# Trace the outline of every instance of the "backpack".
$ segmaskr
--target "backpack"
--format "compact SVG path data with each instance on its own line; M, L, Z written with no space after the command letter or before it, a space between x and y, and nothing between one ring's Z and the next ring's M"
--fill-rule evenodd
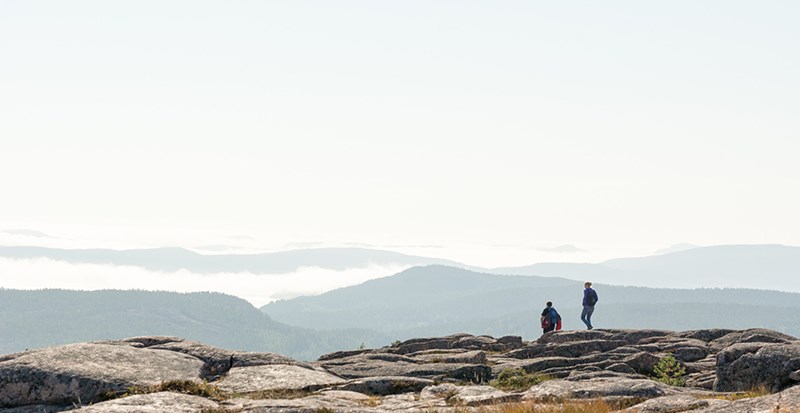
M592 289L593 290L590 290L587 297L587 301L588 305L593 306L598 302L598 297L596 292Z
M546 329L553 326L553 318L556 318L556 322L555 324L558 329L561 321L561 316L552 306L547 316L542 320L541 325L542 329ZM552 315L555 314L555 317Z
M555 311L556 315L556 320L557 318L555 329L556 331L560 331L562 328L562 320L560 314L554 309L551 311Z

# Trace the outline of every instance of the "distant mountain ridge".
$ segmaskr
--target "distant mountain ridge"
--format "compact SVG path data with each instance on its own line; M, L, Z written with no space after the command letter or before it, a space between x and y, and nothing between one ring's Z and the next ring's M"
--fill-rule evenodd
M80 264L98 264L139 267L154 271L174 272L183 269L198 273L235 273L246 272L258 274L275 274L292 272L302 267L312 266L334 270L345 270L351 268L363 268L373 265L397 264L410 266L418 265L441 264L455 266L464 266L463 264L450 260L408 255L391 251L362 248L317 248L290 250L256 254L223 254L207 255L176 247L122 250L106 249L62 249L28 246L0 246L0 257L16 259L28 259L43 258Z
M368 281L360 285L338 289L321 295L273 302L260 308L274 319L287 324L315 329L359 327L374 330L398 339L451 334L463 331L498 336L514 334L532 338L541 334L538 324L538 316L547 301L552 301L562 316L566 329L580 329L584 327L579 320L583 282L553 277L500 275L435 265L409 269L393 276ZM800 320L795 316L800 309L800 294L761 290L733 289L699 289L695 290L631 287L596 284L600 298L594 324L607 328L653 328L678 330L701 328L742 328L765 327L796 335L800 334Z
M800 247L777 245L722 245L696 248L646 257L613 259L598 264L542 263L519 267L506 267L490 269L490 273L503 274L550 276L620 285L667 288L714 288L719 287L761 289L800 292L800 283L796 280L800 272Z
M122 250L104 249L61 249L26 246L0 246L0 258L23 259L45 258L72 263L102 264L139 267L155 271L173 272L183 269L197 273L238 273L271 274L290 273L302 267L316 267L340 271L356 268L366 268L371 265L397 265L406 266L443 265L496 274L559 277L578 281L589 280L605 284L668 288L713 288L718 287L764 289L800 292L800 282L794 281L800 273L800 247L777 245L724 245L720 246L700 247L643 257L613 259L598 263L540 263L518 267L504 267L485 269L446 259L410 255L384 250L349 247L313 248L254 254L202 254L181 248L161 248Z

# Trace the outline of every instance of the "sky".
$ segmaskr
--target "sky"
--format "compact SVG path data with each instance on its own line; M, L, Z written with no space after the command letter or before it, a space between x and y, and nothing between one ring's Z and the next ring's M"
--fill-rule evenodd
M545 249L574 244L586 260L645 254L680 242L703 245L775 243L800 246L800 192L795 189L800 174L798 125L800 110L800 3L792 1L549 2L531 1L205 1L58 1L0 0L0 230L36 230L84 246L232 245L271 251L299 243L364 243L486 266L523 265L538 261Z

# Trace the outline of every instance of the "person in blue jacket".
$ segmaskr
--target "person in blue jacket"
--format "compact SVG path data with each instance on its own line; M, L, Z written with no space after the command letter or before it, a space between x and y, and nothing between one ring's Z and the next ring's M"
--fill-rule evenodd
M552 302L548 301L544 310L542 311L540 319L541 325L543 330L543 334L555 330L558 324L560 316L553 306Z
M595 306L599 299L596 292L591 287L592 283L587 281L584 285L583 306L583 310L581 314L581 319L586 326L588 330L592 330L591 317L594 311Z

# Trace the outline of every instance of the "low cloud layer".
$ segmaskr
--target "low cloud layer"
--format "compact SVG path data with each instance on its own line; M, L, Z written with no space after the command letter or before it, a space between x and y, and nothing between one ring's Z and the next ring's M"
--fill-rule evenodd
M313 267L305 267L291 273L279 274L228 273L198 274L183 270L175 272L155 272L136 267L87 264L74 264L48 259L12 259L0 258L0 287L15 289L39 289L52 288L78 290L130 289L160 290L182 292L215 291L243 298L258 307L278 299L286 299L304 295L312 295L398 273L409 267L400 265L376 266L338 271Z

